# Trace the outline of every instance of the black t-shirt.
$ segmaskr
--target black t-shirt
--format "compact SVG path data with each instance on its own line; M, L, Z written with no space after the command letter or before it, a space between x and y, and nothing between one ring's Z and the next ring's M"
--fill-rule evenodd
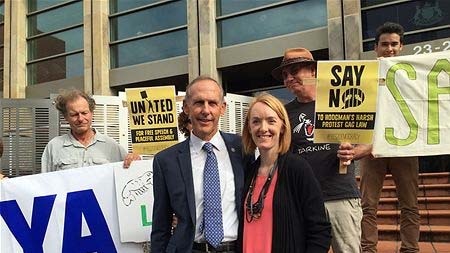
M353 162L348 168L347 174L339 174L339 160L337 156L338 144L323 143L313 144L314 130L314 124L315 102L301 103L295 99L285 105L288 113L292 131L292 135L291 148L292 152L298 154L303 157L309 162L322 189L323 197L325 201L360 197L355 178L355 167Z

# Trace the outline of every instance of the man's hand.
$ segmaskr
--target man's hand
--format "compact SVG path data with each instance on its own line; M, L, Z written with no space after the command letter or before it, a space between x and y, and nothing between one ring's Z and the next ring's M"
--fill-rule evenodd
M374 158L372 154L372 145L362 144L357 144L354 149L355 153L354 158L356 160L358 160L362 158L367 156L372 159Z
M138 154L134 153L128 153L124 160L123 167L125 168L129 168L132 162L133 161L137 160L141 160L141 158Z
M354 158L355 152L353 145L347 142L342 142L344 143L341 143L337 152L337 157L339 158L343 165L347 166L351 164L351 162Z

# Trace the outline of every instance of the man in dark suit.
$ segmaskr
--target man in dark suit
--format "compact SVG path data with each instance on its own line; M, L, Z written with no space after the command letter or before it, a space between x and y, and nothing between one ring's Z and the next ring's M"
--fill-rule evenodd
M187 86L184 109L192 124L192 131L190 137L183 142L166 149L155 155L153 162L153 185L154 195L153 220L151 238L151 253L168 252L235 252L239 251L236 243L239 219L242 215L241 203L244 172L240 136L220 132L218 125L220 116L224 114L226 109L223 89L213 78L201 76L194 80ZM204 150L208 143L212 144L217 174L217 183L202 183L207 182L206 174L209 170L205 164L210 160L211 151ZM215 206L216 210L211 213L211 194L207 191L209 187L216 188L219 201ZM171 232L172 218L173 213L177 217L178 223L175 229ZM212 217L214 222L209 221ZM210 232L213 226L214 231ZM216 239L211 240L211 236Z

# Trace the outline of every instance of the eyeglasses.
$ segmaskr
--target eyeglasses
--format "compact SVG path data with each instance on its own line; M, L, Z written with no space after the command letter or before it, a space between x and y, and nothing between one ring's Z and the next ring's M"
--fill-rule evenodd
M288 75L294 76L297 75L300 70L304 68L307 69L308 69L315 73L315 65L313 64L304 64L298 63L296 64L289 65L285 67L281 70L281 72L282 78L285 79L289 76Z

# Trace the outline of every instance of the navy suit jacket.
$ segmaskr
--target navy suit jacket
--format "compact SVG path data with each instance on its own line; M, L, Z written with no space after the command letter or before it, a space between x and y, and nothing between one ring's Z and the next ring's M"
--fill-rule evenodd
M190 155L189 138L188 139L164 150L155 155L153 162L153 185L154 199L151 240L151 253L168 252L192 252L192 248L194 240L196 223L196 212L191 159ZM243 160L241 139L238 135L225 133L221 132L228 151L234 175L235 187L235 199L238 217L241 221L242 215L242 193L244 181L244 164ZM172 236L171 234L172 214L174 213L178 217L178 224Z

